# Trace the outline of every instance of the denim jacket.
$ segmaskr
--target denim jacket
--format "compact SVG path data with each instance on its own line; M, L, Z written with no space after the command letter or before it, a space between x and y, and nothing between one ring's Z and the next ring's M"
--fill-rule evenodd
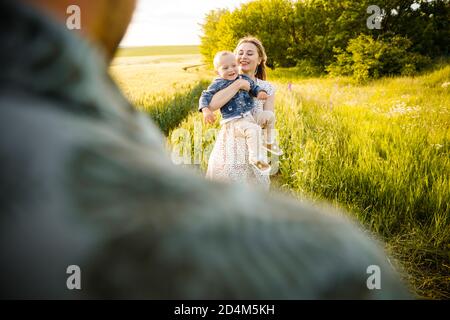
M259 92L263 91L252 79L245 75L239 75L239 77L234 80L226 80L222 78L216 78L213 82L207 89L203 91L199 101L199 111L206 107L208 107L214 95L215 94L230 85L238 79L244 79L250 82L250 91L241 90L228 102L220 109L223 119L235 118L243 115L253 109L254 105L254 101L252 97L256 97Z

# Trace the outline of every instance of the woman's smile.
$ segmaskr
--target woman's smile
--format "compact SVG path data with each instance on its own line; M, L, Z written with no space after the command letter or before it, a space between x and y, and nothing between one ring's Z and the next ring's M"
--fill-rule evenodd
M237 61L239 65L241 72L245 74L250 74L253 76L258 66L261 62L261 57L259 56L257 47L252 43L243 43L236 49L237 55Z

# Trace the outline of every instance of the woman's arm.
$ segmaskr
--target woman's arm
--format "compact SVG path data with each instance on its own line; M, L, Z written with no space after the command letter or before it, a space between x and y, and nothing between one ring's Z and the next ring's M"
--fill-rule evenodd
M222 107L229 101L237 94L240 89L248 91L250 90L250 84L247 80L239 79L233 83L226 88L216 93L213 97L209 105L209 109L214 112Z

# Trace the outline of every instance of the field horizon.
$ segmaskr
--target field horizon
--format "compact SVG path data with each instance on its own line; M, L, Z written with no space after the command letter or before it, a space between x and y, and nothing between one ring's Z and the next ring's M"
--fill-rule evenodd
M133 46L119 47L114 57L140 56L163 55L193 54L200 54L200 45L152 45L148 46Z

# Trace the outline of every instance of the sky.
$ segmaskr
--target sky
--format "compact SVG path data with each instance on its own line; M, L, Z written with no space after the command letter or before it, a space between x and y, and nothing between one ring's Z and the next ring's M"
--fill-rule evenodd
M201 28L199 24L203 22L204 15L213 9L224 8L232 9L250 0L148 0L138 0L136 9L131 23L128 28L127 32L121 43L123 47L132 46L171 45L195 45L200 44L200 40Z

